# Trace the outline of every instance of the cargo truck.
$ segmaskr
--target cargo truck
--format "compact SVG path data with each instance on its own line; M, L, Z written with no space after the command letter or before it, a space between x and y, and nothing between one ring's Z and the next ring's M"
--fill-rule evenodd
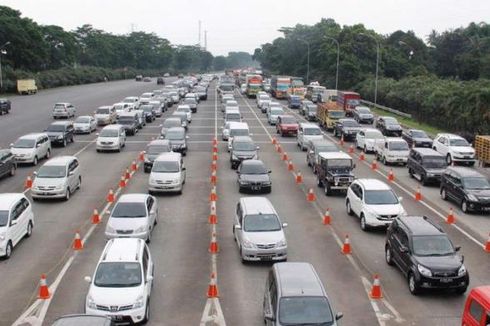
M271 92L272 96L278 99L282 99L287 97L288 91L291 85L291 77L283 76L272 76L271 83Z
M345 111L341 108L337 106L336 102L332 101L326 102L317 102L317 117L319 124L329 131L333 129L336 121L346 116Z
M475 140L475 153L478 159L482 164L484 166L490 165L490 135L476 135Z
M317 103L319 96L323 96L321 95L325 92L326 88L322 86L310 84L310 85L307 86L306 95L305 94L306 99L307 99L313 102L313 103Z
M299 96L301 100L303 100L305 96L306 90L302 78L298 77L291 77L290 86L288 93L291 95L295 95Z
M256 97L256 95L262 88L262 78L260 75L256 74L250 74L246 76L246 90L245 92L248 98L252 98Z
M347 91L338 91L337 98L337 105L342 109L345 111L346 115L352 117L353 115L353 110L354 110L356 106L360 105L360 100L361 98L359 93Z
M34 79L25 79L21 80L17 80L17 90L19 94L33 94L37 93L38 87L37 89L36 83Z

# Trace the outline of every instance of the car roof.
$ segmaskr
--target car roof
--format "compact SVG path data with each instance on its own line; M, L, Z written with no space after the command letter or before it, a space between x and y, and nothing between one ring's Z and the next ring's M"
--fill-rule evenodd
M114 125L108 125L102 128L102 130L106 129L110 130L114 129L115 130L122 128L124 128L120 125L116 124Z
M357 122L355 119L351 118L342 118L338 120L340 121L338 122L348 122L346 121L351 122Z
M231 121L226 123L229 123L229 128L232 129L249 129L248 123L244 122Z
M367 190L391 190L391 188L384 182L377 179L361 178L362 179L358 179L355 181L362 185L363 188Z
M169 140L163 139L156 139L151 141L150 141L147 146L156 146L169 145Z
M464 139L464 138L458 135L449 133L440 133L435 136L437 137L441 137L443 136L447 138L458 139Z
M168 132L175 131L177 130L181 132L185 133L185 128L183 127L178 126L176 127L171 127L166 131Z
M277 263L272 266L276 271L279 280L278 285L281 289L281 293L283 297L290 296L325 296L325 294L318 276L310 263L300 262L288 262L286 263Z
M144 244L144 240L137 238L116 238L108 241L105 249L102 255L101 261L107 262L110 261L126 261L124 262L133 261L140 261L139 253L141 248Z
M160 161L175 161L180 162L181 160L181 153L175 152L164 152L166 153L161 153L155 160L155 162Z
M484 177L483 175L476 170L471 168L458 166L449 166L447 169L447 171L453 171L463 177Z
M318 146L327 145L337 147L337 145L331 141L328 140L323 138L324 139L314 139L309 141L312 146Z
M103 106L99 106L98 109L110 109L114 106L105 105Z
M399 137L385 137L385 141L388 142L402 142L406 143L406 142L403 138Z
M119 117L126 116L135 116L136 114L137 113L132 111L130 112L121 112L119 115Z
M244 165L256 165L265 166L264 162L261 160L252 159L248 159L241 162L242 167Z
M366 132L374 132L378 134L381 134L382 136L382 132L380 130L370 127L369 128L365 128L361 129L361 131Z
M303 128L313 128L320 129L320 128L317 124L311 123L306 123L302 122L304 123L300 123L300 126Z
M56 102L55 105L69 105L72 103L64 102Z
M120 202L145 202L146 200L149 196L148 194L139 193L133 193L129 194L122 194L118 200L118 204Z
M72 160L77 159L75 156L55 156L44 163L44 166L59 165L65 165L71 162Z
M339 151L337 152L320 152L319 155L321 158L326 159L352 159L351 156L343 152Z
M248 197L242 197L241 196L240 201L242 204L242 208L246 210L246 213L251 215L254 214L261 214L265 213L266 214L274 212L274 209L271 203L266 197L255 196L252 196Z
M49 125L65 125L63 126L71 125L72 123L72 121L57 121L53 122Z
M438 235L445 234L441 227L434 223L432 220L425 216L402 216L398 218L400 222L408 228L409 232L413 235L419 236L426 235Z
M413 150L411 151L417 152L424 156L433 156L444 157L443 155L436 151L430 148L415 147L411 149Z
M31 133L29 134L24 135L20 137L18 138L20 139L36 139L41 136L48 136L44 133Z
M21 193L1 193L0 196L0 210L9 210L13 204L20 200L20 199L25 197L25 195Z
M253 139L249 136L234 136L233 138L233 142L253 142Z

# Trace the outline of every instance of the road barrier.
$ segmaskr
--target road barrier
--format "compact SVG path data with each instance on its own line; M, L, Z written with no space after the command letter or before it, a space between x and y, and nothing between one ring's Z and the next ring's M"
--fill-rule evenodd
M111 189L110 189L108 194L106 198L107 202L109 203L113 203L115 199L114 191Z
M126 180L124 175L122 176L121 177L119 183L119 187L122 188L126 187Z
M284 152L282 158L283 161L288 161L289 159L287 152Z
M212 173L210 179L210 183L215 186L217 182L217 178L216 171L212 171Z
M395 180L394 173L392 168L391 167L389 171L388 178L387 176L388 181L393 182Z
M208 287L207 296L209 298L214 298L219 297L218 286L217 287L216 277L214 273L212 273L210 279L210 283Z
M92 224L99 224L100 222L100 217L99 213L97 209L94 209L91 220Z
M352 154L353 152L354 154L354 146L351 144L349 147L348 153Z
M314 202L316 200L316 196L314 191L313 188L310 188L307 195L307 201L312 202Z
M296 173L296 177L295 178L296 184L299 184L303 183L303 179L302 175L300 171L299 171Z
M489 253L490 253L490 233L489 236L485 244L485 246L484 250Z
M288 162L288 171L292 171L294 170L294 166L292 161L290 159Z
M422 196L420 186L418 186L414 196L414 198L416 201L420 201L422 200Z
M365 160L365 156L364 152L361 152L359 156L359 161L364 161Z
M209 252L212 253L217 253L219 252L219 248L217 240L217 237L215 232L212 232L211 241L209 247Z
M129 169L126 169L125 174L125 180L129 180L131 177L131 175Z
M378 166L377 168L377 160L375 159L374 158L371 164L371 168L373 171L377 170Z
M211 192L209 197L209 201L212 202L216 202L218 199L216 191L216 186L213 186L211 190Z

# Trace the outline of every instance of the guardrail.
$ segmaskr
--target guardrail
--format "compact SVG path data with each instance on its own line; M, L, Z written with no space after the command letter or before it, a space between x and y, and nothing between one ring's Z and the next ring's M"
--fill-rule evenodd
M359 101L363 104L374 107L378 109L379 109L396 114L397 115L408 118L412 118L412 115L407 113L384 106L365 100L364 100Z

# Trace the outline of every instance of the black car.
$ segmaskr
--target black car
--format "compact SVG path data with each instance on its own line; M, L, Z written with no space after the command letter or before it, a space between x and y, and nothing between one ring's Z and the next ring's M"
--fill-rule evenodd
M447 167L447 163L444 156L437 152L429 148L413 148L410 152L407 162L408 172L411 178L415 178L421 182L425 186L432 182L439 183L442 175Z
M332 142L323 138L322 140L312 140L308 141L306 146L307 148L306 161L308 166L312 167L314 175L316 172L316 167L319 161L319 154L323 152L338 152L339 150L337 146Z
M186 156L187 150L187 140L188 136L187 136L184 128L182 127L172 127L167 130L165 134L165 139L169 141L173 152L179 152L184 156Z
M402 128L398 122L396 118L391 117L387 116L379 116L376 122L376 128L380 130L383 134L383 135L388 136L400 137L402 134Z
M358 122L353 119L349 118L343 118L345 119L340 119L337 121L335 123L333 131L334 136L341 138L342 136L344 140L352 139L356 139L355 138L357 134L361 129L361 125Z
M52 144L57 144L66 147L68 142L74 142L74 127L72 121L58 121L54 122L45 130Z
M460 205L462 211L466 213L473 211L478 212L490 212L490 184L487 178L475 170L467 167L448 167L443 174L441 178L440 193L442 199L447 200L451 200Z
M78 315L66 315L56 319L52 326L79 326L83 325L98 326L113 326L117 324L108 316L90 315L84 315L80 314Z
M157 80L157 84L160 85L165 85L165 81L163 77L158 77Z
M237 180L239 188L239 192L241 193L245 191L270 193L272 188L270 175L271 171L267 169L264 163L259 160L244 160L240 165L237 170L238 178Z
M0 149L0 177L2 177L6 175L14 176L16 171L17 166L13 155L10 150L6 149Z
M385 247L385 259L388 265L396 265L407 278L409 291L414 295L418 294L424 289L452 289L461 295L465 292L469 284L469 275L463 263L463 257L457 254L460 248L454 246L442 228L424 216L403 216L394 219L387 231Z
M0 98L0 115L7 114L8 114L11 109L11 104L10 100L4 98Z
M117 123L123 126L125 130L127 135L134 135L138 132L139 128L139 120L137 115L133 112L129 112L127 113L121 113L117 119Z
M136 75L135 80L138 81L142 81L143 80L143 76L141 75Z
M357 106L353 111L353 116L354 118L357 122L362 123L372 124L374 120L374 116L369 108L364 106Z
M355 167L351 157L347 153L336 151L338 152L321 152L318 156L318 162L316 166L317 180L318 187L324 187L325 196L330 196L335 191L346 193L348 188L354 180L354 175L352 172Z
M207 100L207 88L203 86L199 86L195 88L194 93L198 94L200 100Z
M236 169L244 160L251 159L258 159L258 151L259 147L255 145L255 144L251 137L247 136L235 136L232 141L230 153L230 163L232 169Z
M153 122L156 118L156 113L155 108L153 105L149 104L141 105L139 109L143 111L143 115L147 123L148 122Z
M402 133L402 138L406 141L410 148L411 147L420 147L431 148L434 141L430 138L428 136L424 131L420 130L412 129L410 129L405 132Z

